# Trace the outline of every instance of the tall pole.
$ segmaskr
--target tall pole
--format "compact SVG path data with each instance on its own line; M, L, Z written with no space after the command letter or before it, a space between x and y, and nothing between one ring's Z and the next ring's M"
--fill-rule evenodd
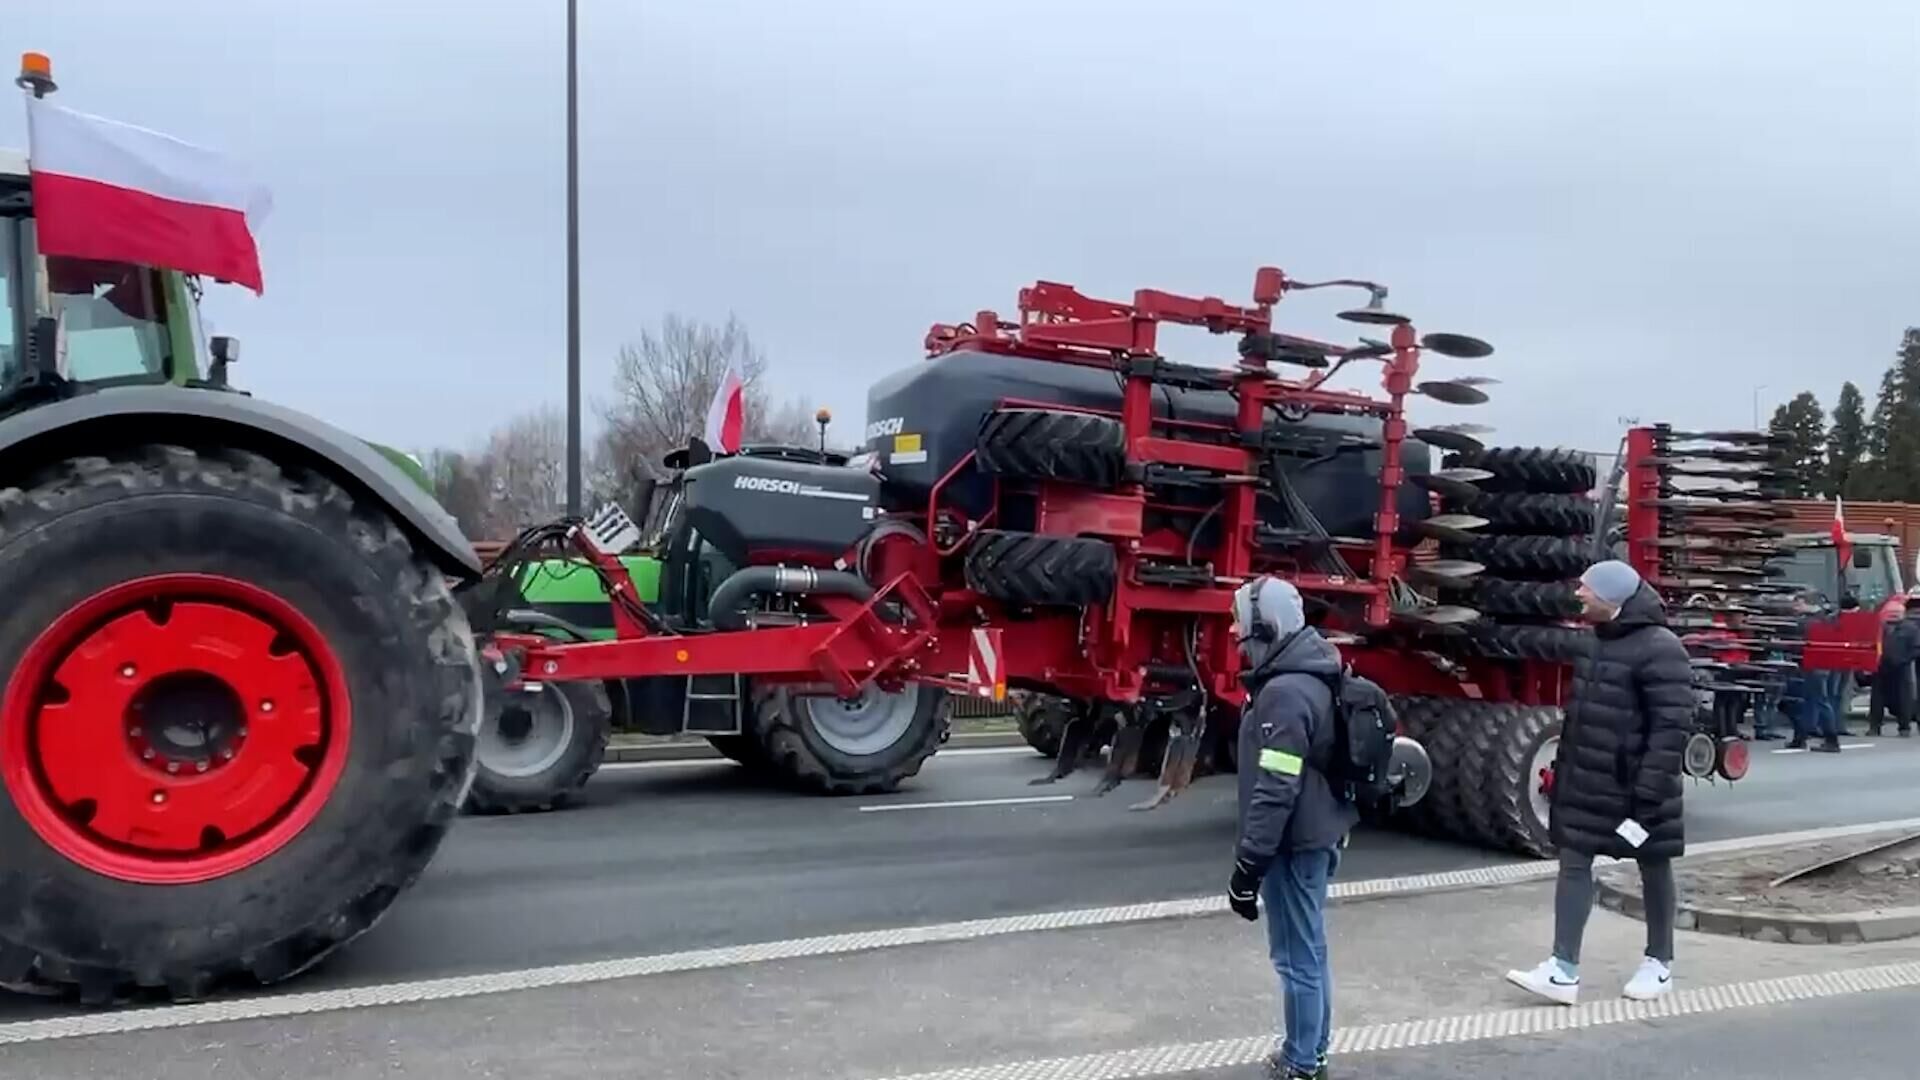
M567 252L567 391L566 492L566 511L569 516L580 516L582 500L581 392L580 383L578 150L577 85L577 0L567 0L566 57L566 173L567 195L566 228Z

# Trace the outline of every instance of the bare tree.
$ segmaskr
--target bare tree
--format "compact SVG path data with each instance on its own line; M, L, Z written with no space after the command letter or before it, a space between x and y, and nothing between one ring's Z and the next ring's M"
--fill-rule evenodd
M745 438L749 442L811 443L812 413L798 398L776 403L764 378L768 362L741 322L733 315L717 327L668 314L657 331L644 330L638 340L622 346L616 359L612 400L601 409L605 428L596 448L596 489L621 492L639 475L658 475L660 457L704 432L707 409L730 363L736 363L745 381Z
M565 511L565 415L557 406L547 405L516 416L491 432L479 449L466 453L438 448L421 455L422 465L441 504L459 523L463 531L472 539L506 539L531 524L558 519Z

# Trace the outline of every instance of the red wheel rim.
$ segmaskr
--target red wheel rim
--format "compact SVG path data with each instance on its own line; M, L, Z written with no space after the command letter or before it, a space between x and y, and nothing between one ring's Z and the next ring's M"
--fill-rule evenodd
M1723 740L1721 747L1721 773L1728 780L1740 780L1748 773L1750 765L1750 749L1745 741L1736 737Z
M249 583L217 575L167 574L124 582L95 593L60 616L29 644L0 701L0 776L24 820L46 844L88 870L122 881L183 885L229 875L261 861L292 840L319 815L345 767L350 735L349 700L342 666L318 629L286 600Z

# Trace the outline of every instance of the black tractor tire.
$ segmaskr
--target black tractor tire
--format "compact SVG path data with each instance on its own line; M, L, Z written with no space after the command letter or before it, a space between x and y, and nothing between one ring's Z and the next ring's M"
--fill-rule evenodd
M1450 454L1445 462L1445 467L1469 467L1482 469L1495 474L1490 478L1476 483L1489 492L1525 493L1586 494L1592 492L1599 480L1593 456L1578 451L1556 448L1518 447L1495 447L1475 452Z
M190 1001L234 983L272 984L302 972L369 929L424 870L468 793L482 696L474 637L442 574L383 509L304 464L231 448L141 445L53 462L0 491L0 588L10 603L0 634L5 701L0 707L0 786L0 987L100 1004L159 994ZM115 677L145 681L135 700L167 681L169 694L186 678L211 695L109 712L89 741L56 747L42 737L41 712L103 695ZM232 802L160 797L176 789L170 771L144 768L193 753L234 782L286 774L295 760L306 774L245 821ZM62 678L84 656L118 667L104 678ZM47 762L70 776L76 760L92 787L59 791ZM207 619L251 631L225 630L229 651L208 650ZM164 813L176 837L197 833L202 848L160 840ZM196 745L174 739L189 720L201 736ZM123 836L125 813L155 814ZM128 752L137 733L160 757ZM99 813L109 800L127 802L114 817ZM233 757L215 756L216 734Z
M1067 724L1073 717L1072 706L1060 699L1040 694L1025 694L1017 707L1016 722L1021 736L1028 745L1047 758L1057 758L1060 752L1062 740Z
M1105 489L1119 484L1126 466L1124 429L1116 419L1091 414L1039 409L1001 409L986 415L976 440L976 463L987 473L1025 480L1064 482Z
M1486 518L1488 533L1502 535L1538 535L1582 538L1591 536L1595 519L1595 504L1585 496L1560 494L1517 494L1489 493L1466 501L1460 508L1465 513Z
M488 705L476 745L477 770L466 808L479 814L510 814L559 809L577 797L602 764L611 735L613 710L606 685L600 681L543 683L538 693L488 691Z
M1533 798L1541 783L1535 763L1536 756L1550 743L1557 744L1563 718L1559 708L1504 703L1468 702L1475 718L1470 728L1473 738L1471 754L1480 762L1480 773L1468 794L1468 813L1488 846L1541 858L1552 857L1556 851L1551 838L1549 817Z
M965 557L965 578L969 588L993 599L1020 606L1085 606L1105 603L1113 595L1117 577L1117 556L1112 544L1100 540L995 530L980 530L974 537Z
M1483 615L1497 619L1534 619L1548 621L1560 621L1576 618L1582 613L1574 584L1567 582L1508 581L1496 578L1483 578L1476 582L1473 604Z
M1519 625L1482 620L1467 626L1466 648L1474 654L1495 659L1570 662L1589 653L1594 642L1592 630L1561 626Z
M1406 822L1418 831L1437 838L1472 843L1471 825L1465 812L1462 791L1465 780L1464 758L1467 751L1467 736L1456 710L1457 700L1426 697L1394 697L1393 702L1403 733L1422 743L1431 760L1434 775L1426 796L1403 813Z
M1519 580L1562 581L1576 578L1592 564L1590 543L1578 538L1543 536L1487 536L1465 544L1447 545L1445 555L1481 563L1490 576Z
M871 685L856 708L905 709L904 715L884 714L878 731L895 733L890 739L870 747L848 742L848 735L836 733L814 710L849 707L831 697L802 696L783 686L753 687L753 735L773 775L786 785L809 792L832 795L865 795L889 793L917 773L947 737L951 696L941 688L911 682L892 694Z

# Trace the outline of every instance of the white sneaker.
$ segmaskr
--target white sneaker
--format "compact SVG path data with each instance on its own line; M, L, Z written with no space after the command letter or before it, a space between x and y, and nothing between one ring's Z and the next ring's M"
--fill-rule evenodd
M1626 998L1638 1001L1653 1001L1670 992L1672 985L1672 975L1670 966L1651 957L1645 957L1637 971L1624 988L1623 994Z
M1550 958L1530 971L1511 970L1505 975L1508 981L1519 987L1555 1003L1570 1006L1576 1004L1579 988L1578 974L1569 975L1556 959Z

